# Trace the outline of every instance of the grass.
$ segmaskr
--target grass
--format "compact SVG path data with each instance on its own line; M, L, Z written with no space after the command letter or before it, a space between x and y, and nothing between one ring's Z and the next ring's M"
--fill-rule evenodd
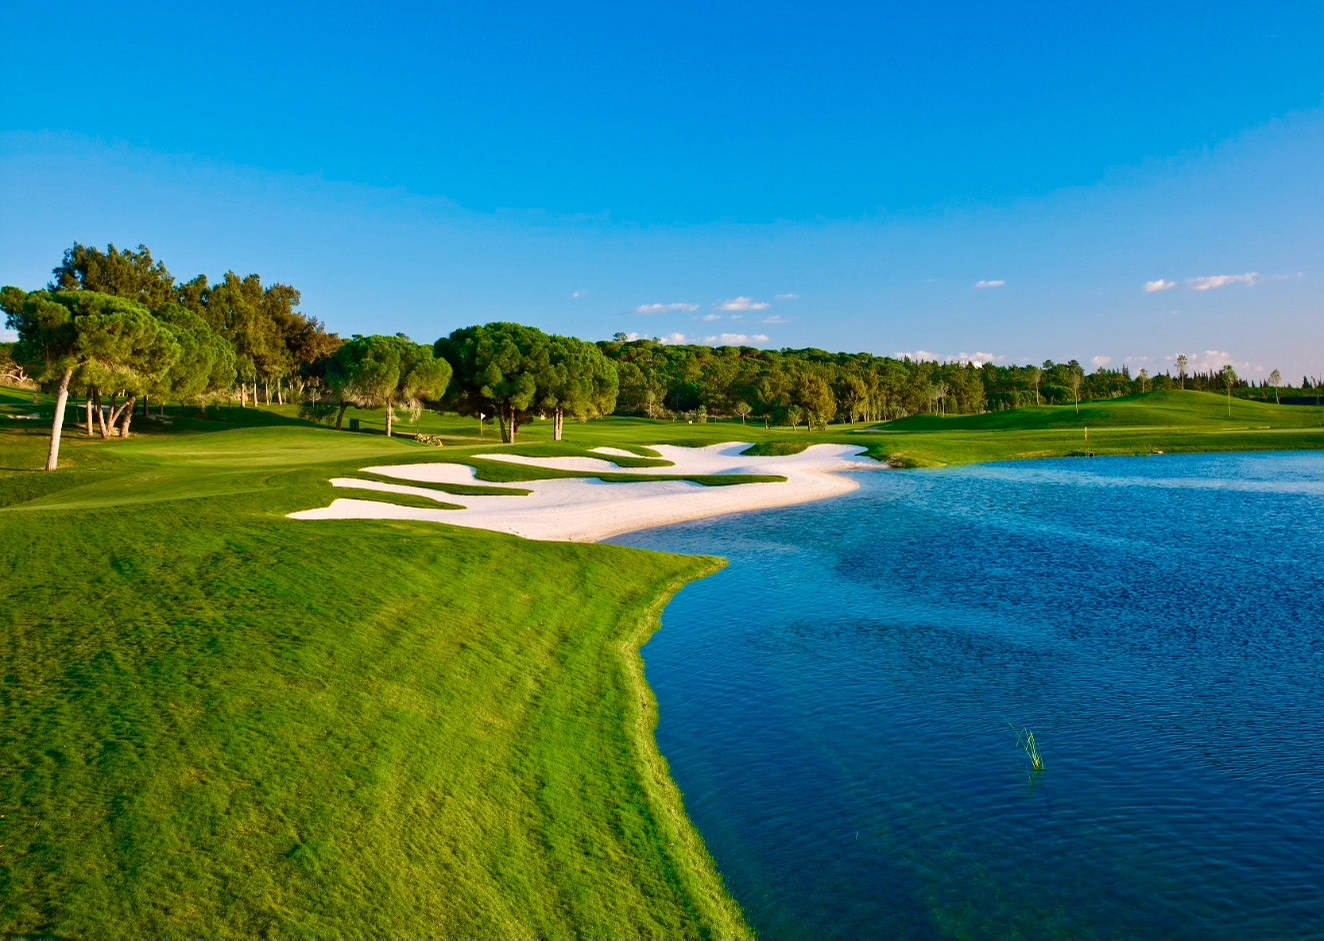
M4 578L0 810L0 933L10 936L476 936L742 936L750 932L688 820L653 739L656 708L637 654L670 594L717 563L602 546L534 543L490 533L415 523L293 523L284 513L326 503L337 494L325 481L364 465L432 456L408 442L267 422L206 434L173 432L106 444L71 439L65 472L0 474L0 578ZM45 440L23 433L0 437L6 466L40 463Z
M492 484L581 473L542 471L481 458L500 446L471 420L431 414L401 430L442 436L443 449L380 434L380 414L360 413L364 433L338 433L298 420L294 408L168 410L169 423L137 420L140 435L125 441L89 439L68 423L60 473L42 474L51 401L0 387L0 661L0 934L11 936L743 936L750 930L689 821L652 736L657 713L638 655L669 596L720 563L605 546L534 543L487 532L410 522L291 522L284 514L352 494L326 482L368 466L441 459L474 464ZM550 423L530 423L515 452L583 456L593 447L621 447L656 467L649 445L750 441L764 453L791 453L813 442L857 443L882 460L927 466L1078 453L1324 447L1320 409L1235 402L1229 421L1222 396L1169 392L1099 405L849 426L814 433L717 422L700 425L620 419L566 427L570 442L551 443ZM433 485L440 495L485 489Z
M1034 733L1025 728L1016 731L1018 743L1025 752L1031 763L1032 771L1041 772L1046 769Z
M1283 406L1233 399L1230 419L1225 397L1211 393L1168 391L1081 405L1079 413L1071 406L1048 406L980 415L947 417L919 416L856 432L853 438L876 454L904 466L948 466L980 462L1073 456L1303 449L1324 447L1324 425L1319 407Z

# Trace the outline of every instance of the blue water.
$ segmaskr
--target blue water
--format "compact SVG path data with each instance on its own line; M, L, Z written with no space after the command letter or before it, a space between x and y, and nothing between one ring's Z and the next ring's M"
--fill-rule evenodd
M614 541L655 550L725 556L730 567L687 588L665 610L662 629L643 652L660 707L659 743L729 887L762 937L1308 938L1324 936L1324 454L1277 454L1054 461L932 472L883 471L858 474L861 490L834 501L635 534ZM1047 769L1034 775L1011 726L1036 733Z

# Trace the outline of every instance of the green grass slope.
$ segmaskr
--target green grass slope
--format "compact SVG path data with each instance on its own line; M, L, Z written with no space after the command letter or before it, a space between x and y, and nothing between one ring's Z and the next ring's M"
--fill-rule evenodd
M937 466L979 462L1093 454L1098 456L1194 452L1324 448L1324 429L1320 408L1266 404L1200 392L1175 390L1072 406L1050 406L966 416L917 416L860 431L855 439L902 465Z
M328 477L374 463L435 455L413 443L292 426L160 435L107 443L69 438L68 471L0 473L0 543L3 772L0 789L0 932L8 936L153 937L332 937L735 937L749 932L689 822L652 737L657 711L637 654L668 595L716 563L606 547L531 543L494 534L413 523L293 522L284 513L330 502ZM45 439L23 432L0 436L2 466L40 464Z

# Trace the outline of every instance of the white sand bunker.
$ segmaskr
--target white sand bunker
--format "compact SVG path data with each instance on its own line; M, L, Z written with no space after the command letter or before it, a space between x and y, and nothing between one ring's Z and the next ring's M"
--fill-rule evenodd
M847 445L815 445L796 455L766 457L741 455L747 444L725 443L699 449L660 445L653 447L671 466L625 468L609 460L582 457L534 458L502 453L483 454L475 457L541 468L605 474L688 476L729 475L782 476L786 481L707 486L688 481L645 481L611 484L595 478L558 478L521 482L504 487L517 495L458 495L415 486L349 478L332 479L333 486L411 495L463 507L459 510L404 506L363 499L336 499L328 507L289 514L295 519L397 519L430 521L503 532L537 540L594 542L619 534L727 514L806 503L847 493L859 486L840 471L884 468L879 462L855 460L865 449ZM451 462L363 468L366 473L412 482L494 486L476 479L474 468ZM614 456L635 456L618 449L600 448L596 452Z

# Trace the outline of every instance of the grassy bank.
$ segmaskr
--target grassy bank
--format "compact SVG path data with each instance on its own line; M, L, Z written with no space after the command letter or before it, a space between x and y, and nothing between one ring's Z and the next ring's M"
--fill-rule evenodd
M419 445L305 428L255 427L200 434L161 434L110 444L71 441L69 470L53 475L9 471L0 480L0 574L3 578L4 687L0 789L0 932L12 936L492 936L733 936L749 933L688 821L651 736L657 712L636 657L666 596L714 563L598 546L535 544L487 533L416 524L294 524L283 513L329 501L328 476L379 461L423 456ZM40 460L41 438L22 434L0 438L4 467Z
M637 654L669 595L718 563L608 547L538 543L477 531L408 522L290 522L285 513L327 504L336 496L326 480L371 465L434 459L474 462L495 482L527 479L528 470L474 458L496 444L472 420L430 414L408 430L444 436L443 449L378 434L379 414L360 413L364 434L339 433L298 421L292 409L168 409L164 420L136 421L137 438L103 443L70 429L59 474L42 474L50 401L0 388L0 617L4 684L0 718L0 933L13 936L738 936L749 931L691 825L652 738L657 711ZM916 418L880 426L834 426L828 432L620 419L568 427L569 442L550 443L550 424L531 423L519 451L574 455L602 445L626 448L653 465L647 445L748 440L775 454L820 441L861 444L877 457L924 467L1052 455L1324 447L1320 409L1263 405L1199 393L1163 393L1100 404L953 418Z

